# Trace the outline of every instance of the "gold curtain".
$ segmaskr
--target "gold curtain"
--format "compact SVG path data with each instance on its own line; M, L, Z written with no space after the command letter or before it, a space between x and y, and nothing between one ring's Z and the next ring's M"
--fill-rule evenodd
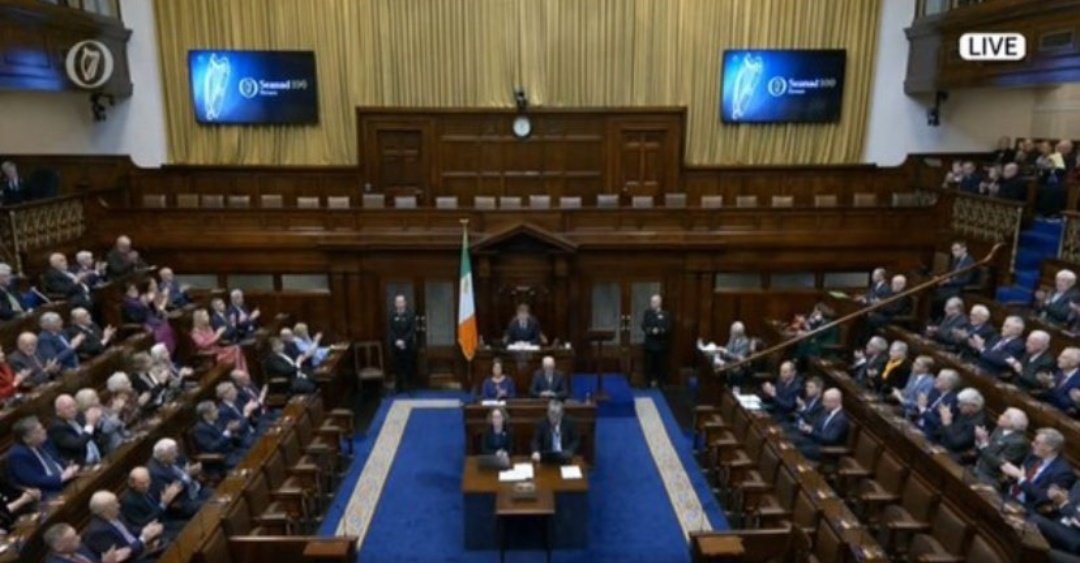
M357 161L355 106L470 107L512 107L511 89L517 84L526 87L532 104L553 107L610 106L687 106L686 160L690 164L850 163L860 160L867 122L881 0L272 0L155 0L171 160L176 163L221 164L351 164ZM189 48L296 49L316 51L321 123L313 126L222 127L197 125L191 105L186 64ZM721 51L726 48L847 48L847 75L841 121L834 124L724 125L719 119Z

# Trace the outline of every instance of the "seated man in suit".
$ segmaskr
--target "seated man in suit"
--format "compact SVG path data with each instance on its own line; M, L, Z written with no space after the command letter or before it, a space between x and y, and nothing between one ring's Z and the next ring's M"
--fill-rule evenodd
M17 372L29 371L29 378L23 383L30 387L46 383L62 370L62 366L54 359L47 360L41 356L38 350L38 336L30 332L24 332L19 335L16 342L16 351L9 356L9 363L13 370Z
M824 392L822 399L824 410L813 424L800 423L797 429L805 435L796 445L806 458L818 462L821 458L820 451L822 447L846 446L850 424L843 410L841 390L834 388L830 388Z
M1002 170L1002 177L997 196L1004 199L1021 202L1026 202L1028 190L1028 181L1020 176L1020 168L1018 164L1014 162L1010 162L1005 164Z
M560 400L564 400L569 394L567 383L564 375L556 370L554 357L550 356L545 356L542 360L542 368L534 373L530 387L530 396L537 398L552 398Z
M985 427L977 427L975 433L975 447L978 455L974 469L975 475L981 479L1000 487L1003 483L1004 476L1001 472L1001 466L1006 462L1019 466L1029 453L1029 443L1025 435L1029 422L1025 412L1017 408L1007 408L997 418L997 428L990 434Z
M977 304L971 307L968 318L968 326L963 329L954 331L954 337L960 341L959 352L971 360L977 357L978 353L972 345L976 342L991 342L997 338L997 333L990 322L991 316L989 309L985 305Z
M238 420L232 420L226 424L219 421L218 408L212 401L202 401L196 407L197 421L193 430L194 442L200 453L207 454L219 454L223 456L224 460L222 464L224 469L229 470L236 466L243 457L245 444L240 436L242 429L242 423Z
M1076 288L1077 276L1072 270L1064 269L1057 272L1055 276L1055 285L1053 290L1048 292L1041 289L1035 292L1033 307L1039 318L1055 324L1062 325L1067 323L1072 309L1070 305L1080 300L1080 289Z
M83 341L77 350L79 359L85 361L100 355L111 344L117 330L111 325L102 330L98 325L94 323L89 312L84 308L78 307L71 310L70 319L71 323L66 332L66 337L70 344L78 335L83 335Z
M285 345L285 353L291 357L298 364L302 366L306 369L313 369L316 365L313 358L318 349L309 347L302 350L298 343L295 335L292 329L288 327L282 327L279 332L279 336Z
M900 405L906 416L911 417L916 413L917 403L919 395L929 395L933 389L934 381L933 371L934 367L934 359L928 355L917 356L912 365L911 374L903 388L892 388L890 398Z
M911 362L908 356L908 346L906 342L898 340L889 345L888 358L877 379L870 379L871 386L887 396L893 390L904 388L910 376L912 368Z
M187 295L188 287L180 284L175 278L173 270L168 267L164 267L159 270L158 274L159 278L158 287L159 292L165 293L168 297L167 304L168 308L173 309L181 308L192 302Z
M232 325L236 329L238 340L244 340L248 338L253 337L258 328L257 322L261 314L260 310L256 308L250 311L245 303L243 291L239 289L233 289L230 293L230 302L227 312L229 318Z
M941 369L934 381L933 389L929 395L918 395L914 416L916 424L926 436L936 440L940 430L942 412L949 411L954 417L956 413L957 389L960 382L959 374L955 370L949 369Z
M83 250L76 253L75 258L75 263L70 270L82 279L84 283L92 288L97 287L105 283L105 274L106 264L95 260L93 253L87 250Z
M910 296L905 296L887 304L867 315L867 328L871 333L875 333L890 323L896 318L910 314L913 308L913 303ZM902 275L894 275L890 282L890 298L906 291L907 278Z
M132 560L150 560L145 555L157 547L164 528L160 522L153 521L141 527L135 527L121 518L121 505L116 495L110 490L100 490L93 493L89 502L89 507L92 517L84 535L84 543L89 549L100 557L111 549L120 548L130 548Z
M50 526L42 535L42 539L49 550L45 563L120 563L131 560L132 552L130 548L124 547L111 548L101 554L96 554L84 545L77 531L70 525L66 523L58 523Z
M211 328L215 331L224 328L220 341L223 343L235 343L238 339L238 332L228 313L227 307L223 299L214 297L211 301L210 316L210 322Z
M176 441L171 438L162 438L155 443L151 458L147 465L151 480L150 495L159 498L165 498L164 491L170 484L177 483L181 488L181 493L166 507L167 517L183 519L189 519L197 512L201 503L210 497L210 491L202 487L197 478L202 472L201 464L188 462L180 456Z
M181 530L186 521L167 518L166 510L173 501L184 489L178 481L166 485L158 496L151 493L151 477L147 468L139 465L130 471L128 481L128 486L121 499L121 512L124 519L129 525L136 529L141 529L153 522L161 522L164 527L164 534L166 538L173 536Z
M976 437L976 428L986 426L986 418L984 410L985 401L981 393L972 388L966 388L957 393L957 405L955 417L951 409L942 409L939 413L941 423L939 433L940 443L950 452L958 457L974 449Z
M1010 371L1000 374L1003 379L1016 379L1016 383L1022 388L1028 391L1044 387L1039 381L1041 373L1052 374L1056 366L1056 362L1049 351L1051 340L1049 333L1041 330L1032 330L1025 341L1025 353L1018 359L1006 359Z
M256 412L260 405L255 402L249 402L240 399L237 387L230 380L218 384L214 390L218 399L218 425L228 428L235 421L239 427L232 433L238 439L242 447L250 447L256 436L255 424L257 420Z
M985 341L977 335L971 336L971 346L979 355L976 362L981 369L996 376L1008 371L1010 367L1008 360L1020 358L1024 353L1025 347L1023 336L1025 324L1022 318L1018 316L1009 316L1004 321L1001 328L1001 335L992 341Z
M297 394L307 394L316 392L318 388L316 382L311 379L309 373L285 352L284 342L279 338L273 337L269 339L270 345L270 350L263 362L263 369L264 377L268 380L276 378L284 378L289 380L290 392Z
M95 431L102 415L101 407L89 408L85 415L79 413L77 403L71 395L63 394L55 398L54 405L56 417L49 426L48 435L61 459L72 464L89 466L99 463L102 459L102 448L96 441Z
M86 339L85 334L76 334L70 341L64 333L62 319L58 313L50 311L41 315L39 322L41 330L38 335L37 351L45 361L54 360L64 369L77 369L79 365L78 358L78 350Z
M12 269L7 263L0 263L0 321L6 321L21 317L28 313L28 309L23 303L14 282Z
M952 297L945 302L944 309L944 315L938 324L928 326L925 332L926 336L951 351L956 351L966 340L958 338L958 333L964 332L968 327L968 318L964 312L964 301L959 297Z
M532 441L532 461L539 462L544 454L555 454L566 459L572 458L580 446L580 438L574 421L564 416L562 403L558 401L550 401L548 405L547 417L539 422L536 427Z
M233 370L229 376L237 391L237 403L243 410L247 410L252 403L255 407L250 407L255 421L255 427L260 434L275 421L280 413L269 408L266 402L268 387L264 385L261 388L253 382L249 373L243 370Z
M803 388L802 379L798 377L794 363L790 361L785 361L780 365L778 377L776 383L764 382L761 387L761 392L768 408L772 413L774 418L781 423L788 423L798 407L798 400Z
M47 440L47 432L35 416L19 419L12 427L15 443L10 449L7 459L7 466L10 482L17 487L38 489L47 494L54 494L62 490L65 484L76 476L80 468L74 464L65 466Z
M794 416L794 421L783 426L791 434L797 433L799 425L804 424L812 426L824 411L822 396L824 389L824 380L818 376L814 376L807 379L804 386L804 396L796 398L797 407Z
M851 369L851 375L854 380L864 386L872 386L872 382L878 379L888 360L887 352L889 348L888 342L882 337L874 336L869 339L863 350L855 350L855 362Z
M1080 481L1076 481L1069 490L1052 484L1048 491L1049 502L1044 509L1046 514L1032 513L1028 515L1029 521L1035 524L1052 548L1049 561L1075 561L1080 552Z
M1076 412L1076 407L1070 396L1072 390L1080 387L1080 348L1074 347L1066 347L1059 355L1057 361L1058 370L1052 375L1043 373L1035 376L1041 387L1032 391L1040 400L1051 404L1069 414Z
M124 235L118 237L114 246L108 253L106 257L106 276L111 280L115 280L133 273L137 269L145 266L140 257L138 252L133 250L130 238Z
M1001 465L1000 470L1008 479L1010 484L1007 490L1007 497L1019 502L1030 510L1036 510L1050 502L1048 493L1051 486L1056 485L1060 488L1067 490L1072 486L1076 478L1073 469L1061 454L1065 444L1064 437L1058 430L1051 428L1040 428L1031 443L1031 452L1020 466L1006 462Z
M933 303L931 314L932 318L937 318L938 312L942 310L943 306L948 299L959 296L964 288L975 282L977 278L977 272L974 268L948 277L939 282L934 292ZM970 267L974 264L974 260L970 255L965 241L958 240L953 242L950 248L951 255L948 268L948 272L956 272Z
M870 286L865 294L856 298L856 301L861 304L868 305L874 304L890 296L891 290L887 278L887 269L878 267L872 271Z
M530 314L529 309L529 305L523 303L518 305L516 314L509 324L507 328L503 339L505 344L511 344L522 342L535 345L546 344L547 340L543 334L537 319Z
M93 299L90 286L86 284L80 275L70 272L66 257L61 253L52 253L49 258L49 267L43 275L43 283L45 292L51 296L58 296L76 306L93 309Z

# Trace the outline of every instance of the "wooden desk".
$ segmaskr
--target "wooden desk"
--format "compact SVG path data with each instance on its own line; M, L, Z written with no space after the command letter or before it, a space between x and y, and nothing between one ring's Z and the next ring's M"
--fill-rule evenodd
M500 561L504 560L507 547L508 528L511 521L543 519L544 528L544 545L548 562L551 557L551 535L552 521L556 513L555 497L552 491L547 489L537 490L535 496L531 498L516 498L511 491L503 489L496 494L496 514L500 535Z
M524 455L531 454L531 441L537 424L547 416L548 400L521 399L505 402L505 408L509 417L509 428L513 441L513 453ZM596 405L590 404L567 402L564 408L565 415L576 423L581 442L577 453L590 465L595 465L595 447ZM479 404L469 404L464 407L464 418L466 442L466 455L477 455L481 453L480 444L484 433L488 427L487 418L490 408Z
M574 480L562 480L559 466L544 464L536 464L534 481L538 495L551 494L554 500L554 515L551 521L551 547L558 549L584 548L588 542L588 474L584 459L575 456L574 463L582 468L583 478ZM498 471L481 469L474 455L465 458L462 480L462 490L464 498L464 520L465 548L472 550L497 548L497 498L504 493L508 495L512 489L513 483L499 483ZM528 457L514 457L515 462L528 462Z
M574 349L545 347L532 351L511 351L486 347L477 350L472 366L469 383L469 390L479 394L485 379L491 374L491 367L495 356L501 359L504 373L514 381L517 397L527 398L533 375L540 368L543 357L550 355L555 359L557 371L567 377L567 385L571 384L569 378L573 372L574 364Z

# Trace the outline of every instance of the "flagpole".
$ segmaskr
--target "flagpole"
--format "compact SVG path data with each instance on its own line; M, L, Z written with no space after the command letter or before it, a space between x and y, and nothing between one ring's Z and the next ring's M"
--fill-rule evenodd
M467 364L466 372L463 383L468 386L472 379L472 367L473 357L466 356ZM463 228L463 232L466 238L467 237L468 227L470 220L467 218L463 218L458 220ZM473 293L474 297L473 299L474 305L474 316L475 314L475 290ZM473 394L473 389L469 388L468 391Z

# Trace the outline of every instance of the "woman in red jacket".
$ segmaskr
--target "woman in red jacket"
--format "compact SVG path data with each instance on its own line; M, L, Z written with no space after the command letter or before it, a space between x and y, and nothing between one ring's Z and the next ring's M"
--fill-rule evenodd
M29 369L15 374L6 360L6 356L1 346L0 349L0 399L8 399L16 394L23 382L30 374Z

